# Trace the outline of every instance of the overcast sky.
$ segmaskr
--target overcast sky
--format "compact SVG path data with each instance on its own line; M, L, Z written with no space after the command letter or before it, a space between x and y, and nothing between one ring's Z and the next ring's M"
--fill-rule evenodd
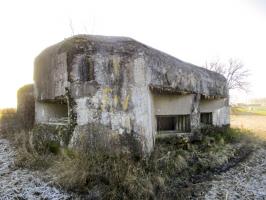
M9 107L16 106L16 91L20 86L32 82L33 64L34 59L43 49L72 35L70 25L71 23L75 34L92 34L103 35L128 36L148 45L163 51L185 61L201 66L207 61L215 59L226 60L231 57L240 59L252 73L250 80L252 85L250 93L236 95L240 99L259 97L266 97L266 5L266 1L262 0L163 0L134 0L130 1L124 0L83 0L68 1L64 0L16 0L0 1L0 26L1 30L0 45L0 90L1 94L0 107Z

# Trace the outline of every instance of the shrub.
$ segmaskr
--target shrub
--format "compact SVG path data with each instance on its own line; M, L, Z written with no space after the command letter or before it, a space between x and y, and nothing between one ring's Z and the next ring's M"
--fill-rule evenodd
M30 132L22 131L15 133L12 138L13 144L15 145L16 149L16 156L15 165L19 167L24 167L34 169L46 169L51 166L54 160L55 155L50 153L48 152L50 151L46 151L42 153L39 152L34 149L30 142L31 134Z
M67 132L67 127L62 125L63 126L57 126L49 125L39 124L34 126L33 130L31 132L30 142L35 150L40 154L46 154L50 152L54 153L58 153L59 151L60 145L63 141L63 137Z
M220 142L233 143L240 142L241 140L245 140L250 139L253 137L254 139L254 135L248 130L245 130L237 128L224 127L206 126L201 131L205 137L206 136L212 137L214 138L216 142Z
M123 199L126 197L130 199L148 199L154 196L154 191L161 187L163 185L163 181L161 177L154 178L156 184L151 183L151 177L147 171L142 167L143 163L132 160L130 156L122 153L116 154L108 152L94 150L94 152L86 153L79 152L71 153L71 157L67 156L67 154L57 162L51 170L55 174L57 175L56 182L65 188L76 191L83 192L94 191L96 186L97 193L98 191L104 199Z

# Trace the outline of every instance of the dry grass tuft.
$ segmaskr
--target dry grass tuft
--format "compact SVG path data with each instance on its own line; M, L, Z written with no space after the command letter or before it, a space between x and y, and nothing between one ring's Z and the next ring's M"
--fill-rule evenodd
M187 183L195 181L195 177L204 177L207 172L214 171L228 165L232 159L238 156L242 152L244 157L252 149L247 147L251 145L248 134L244 134L240 129L232 129L222 130L212 129L207 130L202 142L180 146L176 144L157 143L154 151L149 158L136 160L130 154L117 151L110 152L103 149L97 149L85 151L75 151L68 148L61 148L53 151L53 144L48 144L42 141L38 144L45 144L45 148L39 147L37 151L31 143L31 132L27 132L23 131L12 135L12 139L17 149L17 155L16 164L20 167L25 167L33 169L48 169L48 171L53 177L54 182L64 188L72 191L85 193L89 195L94 199L177 199L182 197L183 189Z
M56 157L57 156L50 151L43 152L41 153L34 149L30 141L31 133L29 132L22 131L13 135L13 144L15 145L16 149L16 158L15 162L16 166L21 167L23 167L33 169L41 169L43 170L48 168L53 165L53 163Z
M113 154L109 152L103 152L102 150L91 153L73 152L67 153L59 160L56 163L51 170L56 176L55 181L60 185L72 191L87 192L97 190L98 193L101 193L104 199L120 199L125 197L141 199L148 199L154 195L155 188L151 181L150 177L140 163L133 160L126 154ZM162 187L163 181L159 178L156 187Z
M185 183L189 183L195 175L203 175L209 171L218 169L229 163L232 158L238 156L240 149L251 150L246 147L249 140L245 133L243 136L243 130L237 129L231 129L223 130L212 129L204 131L207 132L202 142L198 143L185 145L171 144L163 144L157 143L155 150L149 158L137 160L126 153L105 151L102 149L96 149L88 151L76 151L66 148L61 148L52 140L47 141L46 137L38 137L38 148L34 148L32 144L32 132L21 131L19 132L8 132L5 136L12 140L17 150L15 163L19 167L24 167L34 169L49 169L50 174L54 177L54 182L64 188L69 190L91 194L92 198L107 199L175 199L180 198L180 194ZM41 130L38 130L40 136L43 136Z

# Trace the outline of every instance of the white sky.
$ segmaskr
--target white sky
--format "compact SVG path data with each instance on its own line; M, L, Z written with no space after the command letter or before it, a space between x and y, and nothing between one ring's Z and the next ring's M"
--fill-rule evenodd
M165 0L158 1L154 0L105 0L76 0L72 1L64 0L9 0L0 2L0 92L0 107L7 107L16 106L16 91L20 86L32 82L33 64L34 59L43 49L72 35L70 25L71 20L75 34L85 33L90 34L128 36L148 45L163 51L185 61L201 66L208 60L219 58L224 61L231 57L240 59L250 70L252 74L250 80L252 85L250 94L237 94L238 99L261 97L266 97L266 23L266 1L262 0Z

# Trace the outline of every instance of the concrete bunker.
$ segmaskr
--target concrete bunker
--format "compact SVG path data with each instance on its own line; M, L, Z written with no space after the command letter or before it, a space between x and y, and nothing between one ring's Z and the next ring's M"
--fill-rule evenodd
M68 145L72 147L79 146L79 140L89 140L91 144L93 139L102 140L105 146L109 146L114 138L135 138L139 145L142 152L147 153L153 150L155 143L156 136L164 133L187 134L200 134L201 122L221 126L229 124L228 90L226 86L226 79L221 75L182 61L138 42L130 38L83 35L78 35L67 39L46 49L36 58L34 70L35 116L35 125L42 124L56 125L61 124L67 124L70 141Z

